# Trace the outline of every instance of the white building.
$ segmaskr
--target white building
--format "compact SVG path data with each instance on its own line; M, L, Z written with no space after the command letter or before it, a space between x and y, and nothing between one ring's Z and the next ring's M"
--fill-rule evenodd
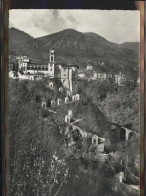
M98 146L98 136L94 134L92 137L92 144L96 146Z
M80 95L78 94L75 95L75 100L79 100L80 99Z
M53 108L56 104L56 103L54 99L52 100L51 101L51 105Z
M28 75L28 79L31 80L35 80L35 79L34 75Z
M15 71L10 71L9 73L9 77L15 79L19 78L18 77L18 75L17 77Z
M81 78L85 78L85 73L78 73L78 77Z
M92 70L93 70L93 66L89 65L87 65L86 69L87 71Z
M70 110L69 109L68 114L72 119L72 114L73 116L72 111L73 110Z
M75 101L76 99L75 95L72 96L72 101Z
M53 82L51 82L53 81L49 82L49 87L52 88L53 88Z
M65 103L68 103L69 101L69 97L65 97Z
M45 99L43 97L42 104L42 108L45 109L47 108L47 103Z
M98 138L98 148L99 152L102 152L100 153L104 152L105 138Z
M71 92L69 91L67 91L66 94L67 96L71 96Z
M59 87L59 92L63 92L63 88L61 87Z
M55 50L52 49L50 50L49 63L44 64L35 59L30 59L26 56L21 56L17 58L18 60L18 70L20 79L23 79L34 80L38 78L38 76L41 76L41 80L43 77L50 78L60 80L62 83L62 89L60 86L59 91L62 92L63 92L63 88L67 91L67 96L72 96L72 95L77 93L78 91L77 79L78 77L78 71L79 67L75 65L72 64L68 65L60 64L62 65L56 65L55 62L55 58L54 56ZM49 84L49 87L53 88L53 84L51 81ZM12 77L13 77L11 73L10 75Z
M29 80L29 76L27 75L22 74L18 72L18 78L21 80Z
M61 105L62 100L59 98L57 100L57 105Z
M107 74L105 73L98 73L97 76L98 79L101 80L106 80L107 78Z
M65 122L69 124L71 119L72 118L68 115L66 115L65 118Z
M123 86L123 85L126 80L125 75L120 72L120 73L115 75L115 84L116 82L119 86Z

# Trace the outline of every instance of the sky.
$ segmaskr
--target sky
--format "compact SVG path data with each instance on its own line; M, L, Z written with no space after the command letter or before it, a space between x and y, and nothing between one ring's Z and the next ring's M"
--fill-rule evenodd
M94 32L112 42L118 43L129 42L135 42L140 41L140 11L114 10L59 10L55 9L49 10L45 9L39 10L27 9L29 10L9 10L9 27L14 27L25 32L34 37L39 37L47 35L67 29L74 29L81 32Z

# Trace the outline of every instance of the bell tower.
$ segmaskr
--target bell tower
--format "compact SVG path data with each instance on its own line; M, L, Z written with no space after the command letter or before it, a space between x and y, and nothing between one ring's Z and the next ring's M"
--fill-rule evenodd
M51 49L50 52L49 62L48 69L48 73L51 78L54 78L54 63L55 65L54 58L54 54L55 50L53 49Z

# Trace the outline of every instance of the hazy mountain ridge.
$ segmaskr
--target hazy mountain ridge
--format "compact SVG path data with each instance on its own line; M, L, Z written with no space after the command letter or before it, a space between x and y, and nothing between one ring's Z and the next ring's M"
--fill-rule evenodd
M120 43L119 47L126 48L132 50L139 50L140 46L140 43L138 42L125 42L121 44Z
M137 68L138 62L138 49L139 45L137 42L133 43L131 42L119 44L113 43L100 36L95 33L90 32L88 33L82 33L72 29L66 29L62 31L41 37L37 38L33 38L27 34L23 32L16 29L10 29L10 35L9 33L10 40L9 44L10 52L14 51L18 54L25 54L33 58L44 60L49 60L49 51L52 46L55 50L55 60L60 63L74 63L78 65L82 68L85 68L89 63L93 65L96 70L100 70L108 72L117 72L121 71L127 73L133 71ZM106 66L101 67L100 62L105 61Z
M10 28L9 31L9 46L13 47L11 46L15 45L14 46L17 44L24 43L28 41L30 41L34 38L33 37L26 33L15 28Z

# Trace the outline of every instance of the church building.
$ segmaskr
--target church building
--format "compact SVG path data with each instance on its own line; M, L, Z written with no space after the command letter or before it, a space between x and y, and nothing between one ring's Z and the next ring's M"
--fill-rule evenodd
M50 60L48 66L48 74L50 78L52 78L59 79L62 83L63 87L70 92L71 95L78 92L77 88L77 84L78 72L79 67L75 65L69 64L71 65L59 64L55 64L55 50L51 49L50 52Z
M78 69L79 67L75 65L69 64L71 65L61 64L55 64L55 50L53 49L50 50L49 58L49 62L44 64L38 61L33 61L35 60L30 59L26 56L21 56L20 60L19 58L18 61L18 68L19 72L22 72L22 74L32 76L30 75L34 76L34 75L39 77L40 75L46 77L47 77L50 79L57 79L61 81L62 82L62 86L68 91L70 92L70 96L72 96L72 94L78 94L77 85Z

